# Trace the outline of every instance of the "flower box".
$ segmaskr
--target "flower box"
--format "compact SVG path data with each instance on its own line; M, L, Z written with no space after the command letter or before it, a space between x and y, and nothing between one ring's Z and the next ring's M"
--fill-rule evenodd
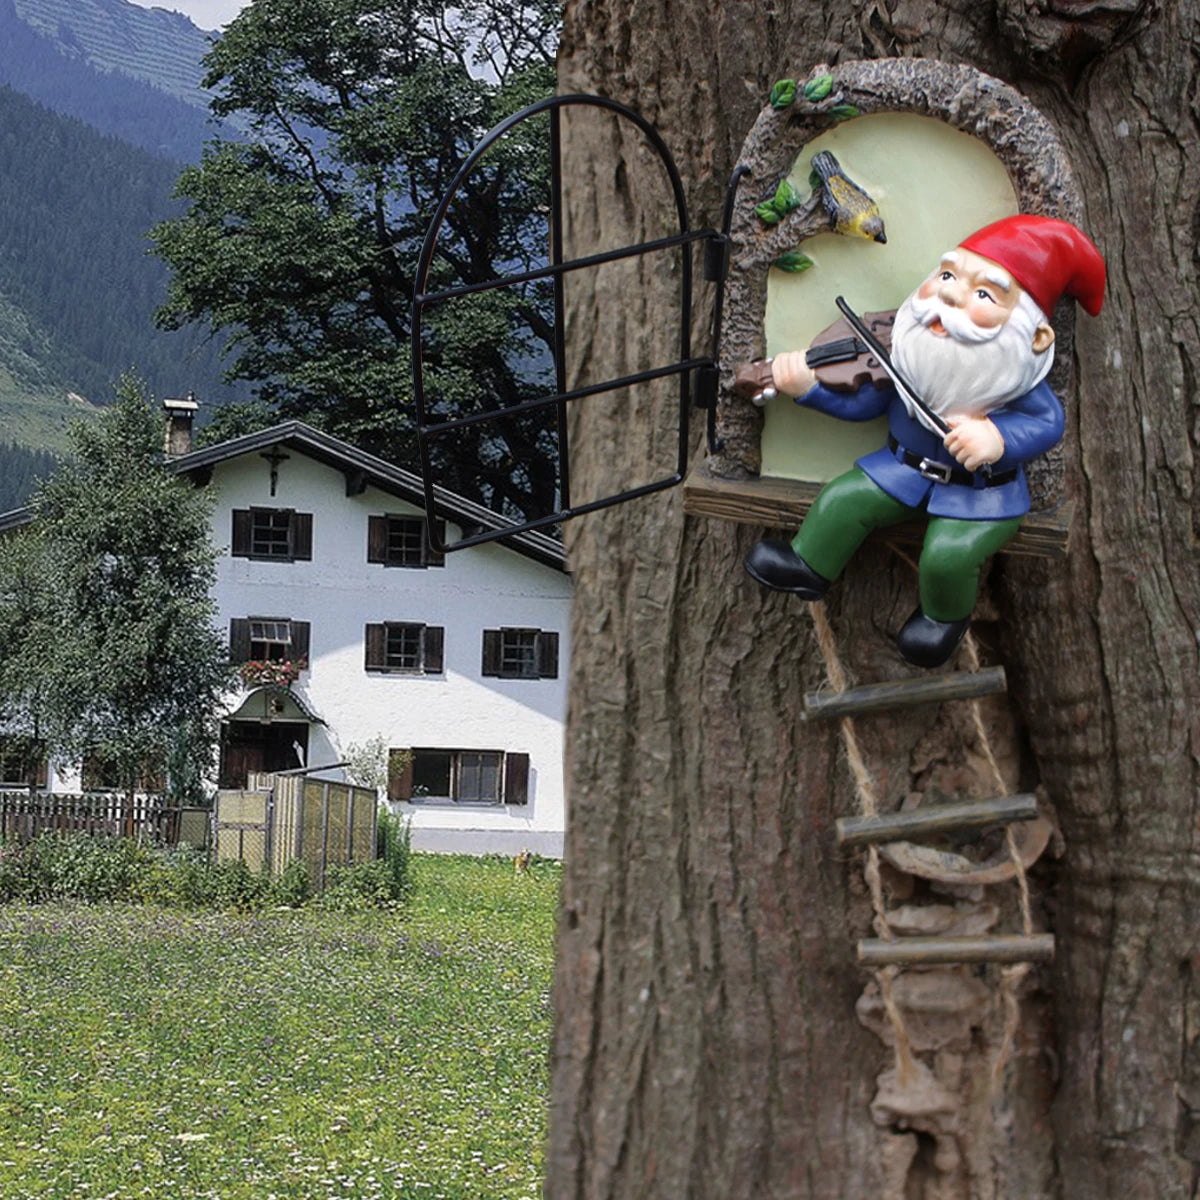
M252 687L272 684L287 687L298 678L301 671L307 668L306 660L252 660L239 665L238 673L244 685Z

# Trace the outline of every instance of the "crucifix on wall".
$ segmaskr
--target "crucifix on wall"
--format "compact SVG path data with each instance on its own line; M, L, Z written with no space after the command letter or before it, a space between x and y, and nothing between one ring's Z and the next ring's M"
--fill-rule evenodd
M273 446L269 451L261 453L261 457L268 461L270 465L270 496L275 497L277 489L278 477L278 469L281 462L288 460L290 456L282 452L277 446Z

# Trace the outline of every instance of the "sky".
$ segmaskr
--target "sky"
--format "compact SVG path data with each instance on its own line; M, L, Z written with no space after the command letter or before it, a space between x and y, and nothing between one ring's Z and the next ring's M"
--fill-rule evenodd
M200 29L211 30L219 29L231 20L247 4L249 0L132 0L144 8L162 8L186 14Z

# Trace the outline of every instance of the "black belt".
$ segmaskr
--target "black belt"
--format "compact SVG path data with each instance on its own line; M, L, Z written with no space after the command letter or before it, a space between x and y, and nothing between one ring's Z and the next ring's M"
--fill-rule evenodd
M900 446L896 438L889 433L888 450L903 464L916 469L925 478L938 483L950 483L971 487L992 487L1001 486L1017 479L1020 468L994 474L979 474L956 468L919 455Z

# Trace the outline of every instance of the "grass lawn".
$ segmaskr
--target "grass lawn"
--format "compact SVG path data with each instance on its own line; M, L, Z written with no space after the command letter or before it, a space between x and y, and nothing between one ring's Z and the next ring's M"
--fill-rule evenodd
M255 915L193 914L128 906L0 906L0 1198L40 1197L267 1200L272 1197L488 1200L539 1196L546 1120L553 920L560 874L556 864L535 863L529 875L515 875L511 862L417 855L412 862L417 893L406 912L361 914L278 911Z

